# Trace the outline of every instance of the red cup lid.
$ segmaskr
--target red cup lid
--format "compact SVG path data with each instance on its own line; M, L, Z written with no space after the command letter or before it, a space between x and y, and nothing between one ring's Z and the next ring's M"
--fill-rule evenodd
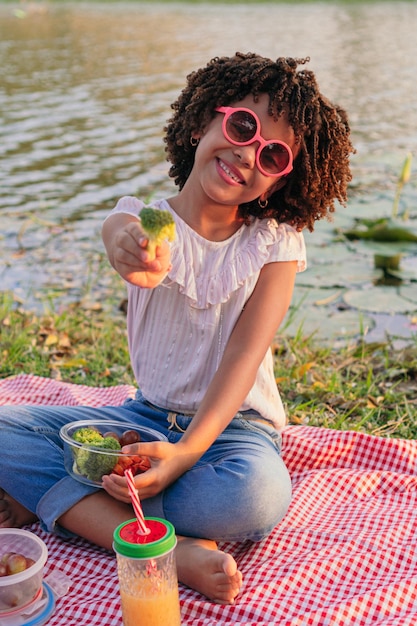
M146 526L150 529L150 533L146 535L140 534L137 519L129 520L121 524L115 529L113 539L114 539L113 546L115 551L120 554L133 558L150 558L160 556L173 549L176 544L175 530L172 524L166 520L158 518L145 518Z
M153 520L147 520L146 524L150 532L146 535L140 533L137 521L132 521L125 525L120 530L120 538L129 543L138 544L145 544L158 541L164 537L168 531L166 524L161 520L155 519Z

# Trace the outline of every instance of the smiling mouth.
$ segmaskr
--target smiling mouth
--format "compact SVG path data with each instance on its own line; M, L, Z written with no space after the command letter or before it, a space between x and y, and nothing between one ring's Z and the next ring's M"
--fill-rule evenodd
M218 162L221 169L235 182L240 184L244 184L245 181L243 180L227 167L223 161L219 159Z

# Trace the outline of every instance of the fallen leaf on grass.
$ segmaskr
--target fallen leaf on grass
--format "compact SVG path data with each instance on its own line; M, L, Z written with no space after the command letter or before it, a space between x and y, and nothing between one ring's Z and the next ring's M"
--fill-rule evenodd
M61 363L60 366L62 368L68 368L66 369L73 368L85 368L87 365L87 360L83 358L78 358L76 359L71 359L67 361Z
M292 378L298 377L299 378L303 377L315 364L314 362L310 362L302 365L295 369L293 373L292 374Z
M282 382L290 380L288 376L282 376L280 377L276 377L275 382L276 380L276 384L278 384Z
M46 338L44 344L47 347L54 345L58 343L58 337L56 334L52 333L51 333L46 336Z
M366 407L369 408L377 408L383 402L384 398L383 396L380 396L376 398L372 396L368 396L367 400L367 404Z

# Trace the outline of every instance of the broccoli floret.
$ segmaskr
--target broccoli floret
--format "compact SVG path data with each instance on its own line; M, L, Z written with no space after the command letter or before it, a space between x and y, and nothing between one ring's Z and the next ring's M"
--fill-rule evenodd
M155 257L155 248L165 240L173 241L175 237L175 223L170 212L165 210L160 210L149 207L147 207L141 210L140 215L139 215L143 229L148 239L147 250L152 261Z
M73 438L76 442L87 444L90 449L86 448L74 449L74 458L77 470L81 474L93 481L99 481L104 474L110 473L117 463L118 457L115 455L108 455L95 453L93 449L100 450L104 449L115 451L121 450L121 446L118 440L111 436L102 437L104 436L93 428L80 428L74 433Z
M75 431L72 437L75 441L86 444L95 444L99 443L103 440L103 436L97 429L90 427L79 428L79 429Z

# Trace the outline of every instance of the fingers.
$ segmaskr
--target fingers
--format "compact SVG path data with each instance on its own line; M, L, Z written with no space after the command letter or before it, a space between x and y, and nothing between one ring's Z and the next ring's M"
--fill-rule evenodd
M153 442L139 442L127 445L122 447L122 452L132 455L146 456L155 460L163 458L166 456L167 446L166 448L165 442L151 441ZM169 449L172 444L169 444Z
M115 235L115 261L119 264L137 268L138 263L145 263L148 257L146 250L147 240L144 236L139 224L140 223L130 222Z
M129 492L127 486L126 479L120 476L111 474L113 475L104 475L102 478L102 485L104 489L109 495L118 500L126 503L130 503L130 499Z
M141 442L128 445L122 448L122 452L131 455L136 455L149 459L151 467L145 471L134 476L134 482L140 498L143 499L155 496L175 480L184 470L178 458L176 445L168 442L155 441L153 442ZM113 497L124 502L130 502L130 498L126 479L123 475L112 474L103 476L103 488Z
M109 495L118 500L129 504L131 500L126 478L115 474L111 474L109 475L104 475L102 479L102 485L104 489ZM156 495L159 491L158 482L155 478L156 472L151 469L134 477L135 484L140 498L143 499Z
M157 275L161 274L162 279L168 270L169 271L171 260L169 245L165 242L156 248L156 256L152 259L147 250L148 239L144 235L139 222L129 222L115 234L114 238L113 257L113 265L122 277L136 284L135 275L142 272Z

